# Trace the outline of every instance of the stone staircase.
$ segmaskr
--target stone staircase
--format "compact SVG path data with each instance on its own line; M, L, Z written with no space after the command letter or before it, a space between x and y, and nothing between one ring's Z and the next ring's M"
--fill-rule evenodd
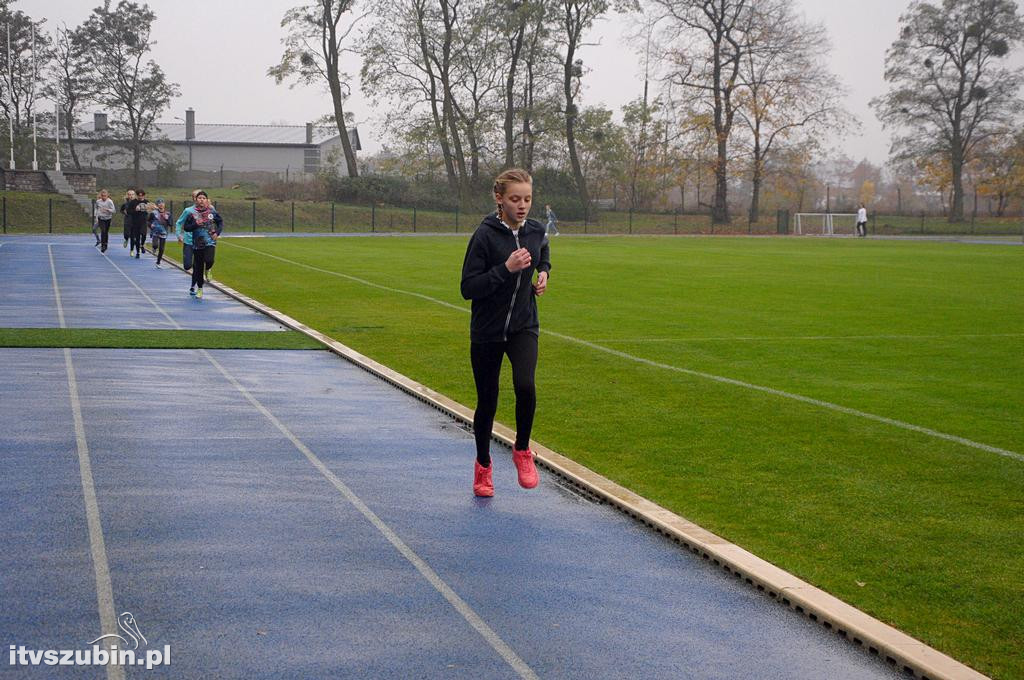
M81 206L87 215L91 217L93 213L92 202L92 198L82 194L75 193L74 189L61 172L48 170L45 174L47 178L58 193L68 196Z

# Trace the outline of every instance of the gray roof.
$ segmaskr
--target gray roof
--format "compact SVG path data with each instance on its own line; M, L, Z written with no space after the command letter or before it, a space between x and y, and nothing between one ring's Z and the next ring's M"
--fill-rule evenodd
M306 127L302 125L251 125L229 124L206 124L196 123L195 128L195 137L192 141L196 143L216 144L291 145L306 146ZM156 122L153 138L165 138L174 143L185 143L185 124L181 122ZM317 145L339 136L336 127L324 126L313 128L312 143ZM82 123L80 130L84 137L94 137L94 120ZM349 136L358 139L357 133L352 129Z
M304 125L249 125L227 124L204 124L196 123L194 142L260 144L306 144L306 129ZM185 124L178 122L157 122L155 136L164 136L172 141L185 141ZM312 144L320 144L339 135L336 127L313 127Z

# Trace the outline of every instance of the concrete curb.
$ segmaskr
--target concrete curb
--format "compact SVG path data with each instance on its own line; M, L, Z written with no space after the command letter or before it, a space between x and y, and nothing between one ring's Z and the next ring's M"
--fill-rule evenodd
M782 603L883 659L890 665L923 680L984 680L988 677L760 558L543 445L530 442L538 464L593 498L609 504L692 551ZM210 282L212 286L234 299L319 342L332 352L465 424L472 425L473 410L389 368L288 316L219 282ZM514 444L515 432L508 427L495 423L493 434L495 440L509 448ZM164 258L180 269L180 263Z

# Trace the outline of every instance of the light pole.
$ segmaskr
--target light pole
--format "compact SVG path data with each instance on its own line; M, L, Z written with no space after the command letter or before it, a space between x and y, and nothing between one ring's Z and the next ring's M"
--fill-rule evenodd
M11 56L10 24L8 21L7 28L7 52L8 74L9 78L8 87L8 91L9 115L8 114L9 126L10 156L10 170L16 170L14 151L14 146L13 123L14 118L13 81L13 72Z

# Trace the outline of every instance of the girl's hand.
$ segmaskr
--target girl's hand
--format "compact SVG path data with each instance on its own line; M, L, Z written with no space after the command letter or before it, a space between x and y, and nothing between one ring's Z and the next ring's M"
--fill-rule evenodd
M531 265L531 257L529 251L525 248L521 248L511 253L505 264L506 269L511 273L515 273L523 270L527 268Z
M541 272L538 274L537 281L533 285L534 294L538 296L543 295L546 290L548 276L548 272Z

